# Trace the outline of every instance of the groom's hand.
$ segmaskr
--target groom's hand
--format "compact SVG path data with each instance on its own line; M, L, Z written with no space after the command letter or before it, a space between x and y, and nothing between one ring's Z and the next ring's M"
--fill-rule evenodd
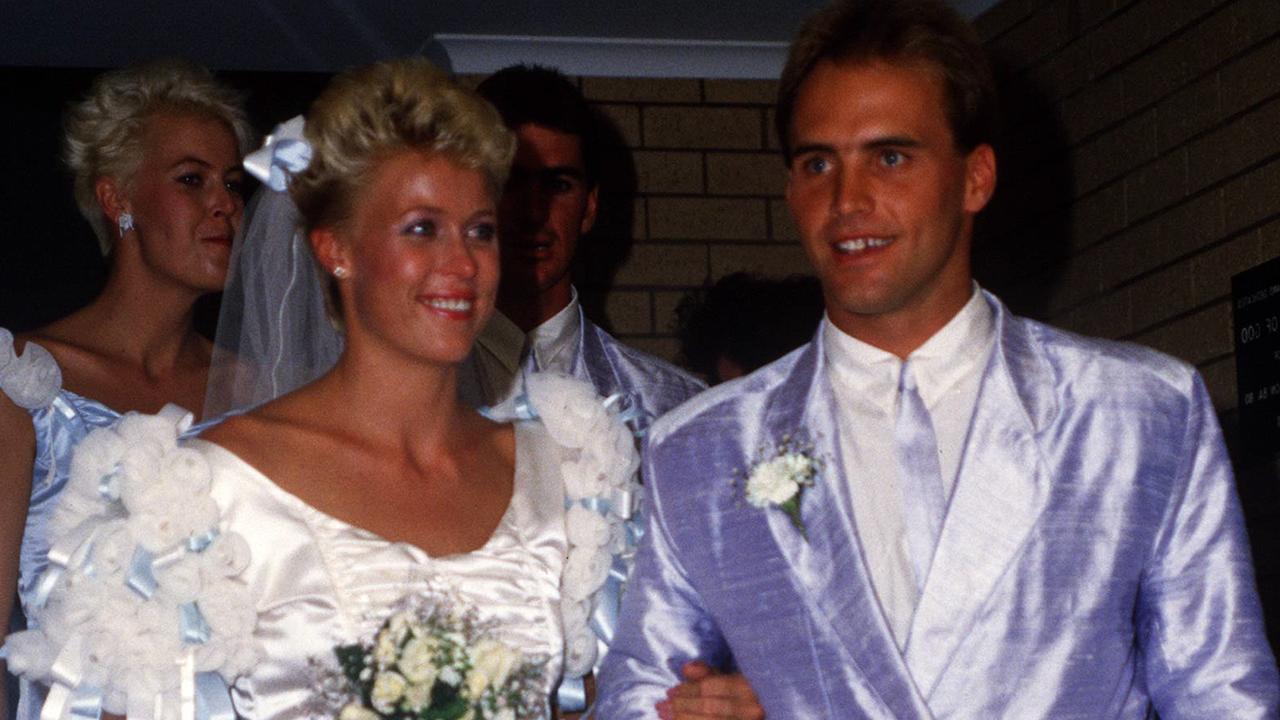
M703 661L692 661L685 664L681 669L685 682L668 691L668 699L657 704L658 715L664 720L763 720L765 716L750 685L742 674L720 674Z

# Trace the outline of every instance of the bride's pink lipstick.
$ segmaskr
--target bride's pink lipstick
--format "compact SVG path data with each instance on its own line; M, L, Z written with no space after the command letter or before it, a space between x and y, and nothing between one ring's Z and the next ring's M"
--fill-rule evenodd
M229 249L232 245L232 236L228 235L219 235L217 236L210 236L202 238L202 242L225 247Z

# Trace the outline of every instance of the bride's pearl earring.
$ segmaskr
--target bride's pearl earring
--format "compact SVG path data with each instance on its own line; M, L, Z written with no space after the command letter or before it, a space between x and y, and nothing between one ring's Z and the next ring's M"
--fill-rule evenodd
M334 277L340 280L348 277L349 273L348 269L344 266L338 266L333 269L332 273Z

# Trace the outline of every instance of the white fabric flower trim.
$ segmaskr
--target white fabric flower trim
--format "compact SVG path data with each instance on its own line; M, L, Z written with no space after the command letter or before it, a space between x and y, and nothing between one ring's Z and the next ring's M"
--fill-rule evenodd
M565 628L565 677L579 677L591 672L598 654L596 638L589 625L591 610L605 585L615 554L625 553L625 523L635 511L640 489L638 480L639 460L633 435L612 405L598 396L592 386L571 376L552 373L533 373L526 380L525 393L552 439L567 452L561 468L565 486L567 510L565 520L569 548L561 583L563 620ZM630 562L630 554L623 554L624 561Z
M60 369L51 354L44 348L34 343L27 343L21 356L15 354L13 335L7 330L0 327L0 391L9 397L13 403L27 410L34 410L48 405L56 396L62 385L62 379Z
M49 525L49 568L38 584L31 608L40 627L8 637L9 669L52 687L44 711L57 718L73 703L96 700L103 711L166 720L188 717L193 693L231 709L224 688L256 663L259 653L252 634L256 623L256 604L248 587L237 578L249 564L249 547L241 535L219 531L220 511L210 495L211 472L202 454L178 446L177 439L191 424L191 415L171 404L158 415L125 414L116 425L91 431L73 453L70 478Z

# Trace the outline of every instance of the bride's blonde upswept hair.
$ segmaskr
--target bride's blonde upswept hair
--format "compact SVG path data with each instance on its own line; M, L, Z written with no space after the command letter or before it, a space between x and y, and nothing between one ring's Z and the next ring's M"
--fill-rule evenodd
M482 173L496 199L504 185L515 150L515 136L504 126L496 110L471 90L459 85L423 58L409 58L381 62L337 76L314 102L306 118L305 137L314 150L309 167L292 179L289 190L298 208L304 231L339 225L352 216L354 200L383 160L403 150L441 154L462 166Z
M498 198L508 175L516 146L515 135L506 128L496 110L474 92L456 83L446 74L422 58L407 58L382 62L343 73L334 79L314 102L306 118L304 134L314 151L309 167L292 178L288 189L299 211L301 229L308 234L316 228L340 226L352 216L356 199L382 161L402 151L439 153L462 166L483 173L492 197ZM343 330L341 303L336 281L322 270L328 316L337 329Z

